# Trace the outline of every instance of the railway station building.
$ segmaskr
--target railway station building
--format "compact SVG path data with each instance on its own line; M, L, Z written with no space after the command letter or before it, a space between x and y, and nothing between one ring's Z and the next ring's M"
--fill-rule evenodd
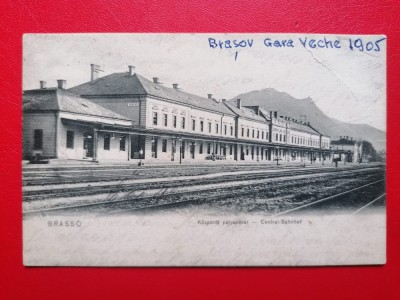
M367 158L363 158L363 144L361 140L356 140L351 137L347 136L340 136L339 139L335 139L331 141L331 148L334 154L340 158L340 161L347 162L355 162L360 163Z
M210 93L205 97L187 93L174 84L170 87L164 86L157 77L150 80L136 73L134 66L129 66L127 72L114 73L98 79L92 64L92 80L66 90L66 80L58 80L58 88L47 88L43 81L40 85L40 89L23 91L23 155L25 160L37 156L54 158L101 161L140 161L177 163L213 160L256 162L276 161L321 162L331 160L330 138L317 130L316 126L290 118L276 111L269 111L257 106L243 106L240 98L233 102L215 100Z

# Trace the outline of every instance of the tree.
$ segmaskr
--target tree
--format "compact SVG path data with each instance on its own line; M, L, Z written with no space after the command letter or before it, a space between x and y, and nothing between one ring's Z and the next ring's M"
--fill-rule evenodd
M382 159L377 153L372 144L368 141L364 140L363 142L362 140L362 152L363 160L366 159L371 162L380 161L382 161Z

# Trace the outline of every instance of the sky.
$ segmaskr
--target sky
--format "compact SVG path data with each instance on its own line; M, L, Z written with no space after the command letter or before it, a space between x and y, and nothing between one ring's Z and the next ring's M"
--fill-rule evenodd
M23 89L38 89L40 80L46 81L49 88L57 85L56 79L67 79L67 87L72 87L90 80L90 63L100 65L102 70L100 77L117 72L128 72L128 65L134 65L137 73L149 79L157 76L165 86L172 87L172 83L178 83L181 90L206 97L210 93L217 99L230 99L241 93L270 88L287 93L298 99L310 97L323 112L330 117L349 123L368 124L386 132L386 40L379 41L384 36L351 36L292 34L277 35L265 33L259 34L143 34L24 34L23 53ZM210 37L217 42L211 46L219 45L218 41L224 42L222 47L210 47ZM274 42L282 47L265 45L265 40ZM235 48L233 40L239 41L244 47ZM230 45L234 48L226 48L225 40L230 40ZM312 48L315 44L311 40L319 41L320 47ZM293 40L292 47L288 47L288 40ZM354 48L350 49L350 38ZM340 47L335 47L335 40ZM283 47L283 40L287 41ZM325 40L333 42L327 44ZM305 47L302 42L307 41Z

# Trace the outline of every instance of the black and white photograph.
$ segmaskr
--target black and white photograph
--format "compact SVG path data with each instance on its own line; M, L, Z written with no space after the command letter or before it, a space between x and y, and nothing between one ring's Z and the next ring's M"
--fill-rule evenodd
M119 34L26 34L23 38L23 54L22 175L23 253L25 266L281 266L380 265L386 262L386 38L380 35L350 35L242 33L157 34L153 33Z

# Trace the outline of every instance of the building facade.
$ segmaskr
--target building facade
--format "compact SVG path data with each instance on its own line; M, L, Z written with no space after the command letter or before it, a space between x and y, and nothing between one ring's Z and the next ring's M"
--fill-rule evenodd
M236 102L218 101L210 95L203 97L184 92L175 84L170 88L161 84L158 78L149 80L136 73L134 67L129 66L128 72L116 73L101 78L91 75L91 81L66 90L66 81L60 80L57 88L47 89L42 81L40 90L24 91L23 148L23 155L25 159L37 155L51 158L86 159L97 161L115 160L122 161L143 161L180 163L213 160L257 162L264 161L273 161L322 162L331 159L330 138L319 132L308 123L302 122L280 115L275 111L270 112L258 106L243 106L239 98Z
M339 139L331 140L331 148L335 156L339 158L339 161L348 162L353 162L360 163L367 160L366 158L363 158L363 144L361 140L355 140L351 137L347 136L340 136Z

